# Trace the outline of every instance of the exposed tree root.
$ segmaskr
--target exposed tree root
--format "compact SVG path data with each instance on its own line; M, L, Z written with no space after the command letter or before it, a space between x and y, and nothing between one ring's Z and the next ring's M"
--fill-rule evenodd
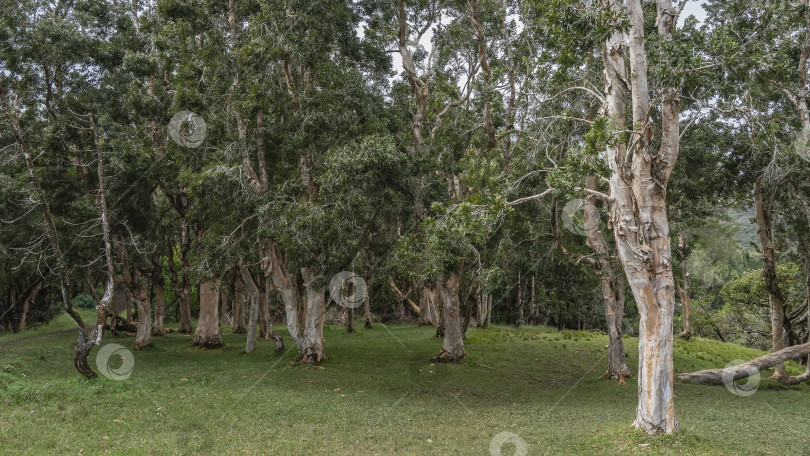
M211 336L204 337L195 335L191 343L195 346L207 348L219 348L224 345L222 339L221 335Z
M435 356L431 361L434 362L447 362L451 363L454 362L458 362L462 359L466 357L467 355L466 351L463 351L460 355L456 354L456 355L450 353L442 349L439 355Z

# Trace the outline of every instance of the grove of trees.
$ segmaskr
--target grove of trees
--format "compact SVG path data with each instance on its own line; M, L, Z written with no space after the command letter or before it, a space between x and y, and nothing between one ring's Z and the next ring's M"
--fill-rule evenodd
M379 323L408 322L436 326L436 361L456 362L468 355L463 341L469 328L509 323L604 331L609 339L605 378L639 383L635 426L651 434L678 431L673 390L676 378L709 384L774 367L774 379L789 385L810 380L810 114L807 103L810 50L810 1L706 0L704 20L684 14L685 0L3 0L0 9L0 321L3 331L23 331L66 311L78 325L74 365L84 377L97 376L87 359L106 333L135 332L135 350L147 350L169 331L192 334L195 347L221 347L223 330L245 335L245 353L255 352L257 337L273 339L278 354L294 348L303 363L319 363L329 356L323 324L340 324L354 332L355 311L369 330ZM673 338L710 337L769 350L771 354L736 367L675 375ZM623 334L639 336L637 373L628 369ZM808 365L805 374L791 377L783 366L790 359ZM291 341L274 332L273 324L286 324Z

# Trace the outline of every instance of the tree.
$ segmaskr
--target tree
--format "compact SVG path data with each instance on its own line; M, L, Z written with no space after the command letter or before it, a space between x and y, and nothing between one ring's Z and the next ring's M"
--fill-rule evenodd
M644 10L641 2L628 1L626 7L630 25L627 48L630 64L630 77L626 77L624 32L615 31L606 42L606 86L608 113L615 126L612 131L617 142L608 148L608 162L611 171L610 186L612 199L611 218L618 253L639 311L639 401L634 426L651 433L671 433L679 429L674 409L672 348L674 305L674 285L666 205L666 188L678 155L679 145L679 104L677 88L671 85L662 87L660 148L657 154L652 152L654 132L652 124L647 61L647 45ZM658 0L656 22L660 41L666 40L676 26L677 14L670 0ZM631 95L633 117L632 134L626 138L625 101ZM609 6L609 11L621 12L618 5Z

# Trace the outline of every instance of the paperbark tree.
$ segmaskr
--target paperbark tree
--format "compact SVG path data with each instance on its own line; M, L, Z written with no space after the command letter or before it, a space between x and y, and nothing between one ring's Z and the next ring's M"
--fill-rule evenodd
M312 283L316 278L307 268L303 268L301 272L304 283L304 294L299 298L294 281L294 277L286 269L277 245L269 244L264 253L266 273L272 280L273 285L281 294L285 309L288 331L296 344L300 355L299 359L303 362L313 363L322 361L325 357L323 342L323 326L324 294L315 290Z
M625 42L623 33L618 31L611 34L605 45L606 94L608 113L614 124L615 145L608 145L607 156L611 172L610 185L612 199L611 218L617 251L639 310L639 336L638 405L634 426L650 433L672 433L680 428L675 415L673 393L673 352L674 283L666 206L666 188L679 152L679 104L677 88L662 87L661 118L661 145L657 154L652 153L653 127L650 122L650 97L647 72L647 55L642 2L627 0L626 7L631 26L628 43L631 77L627 77L625 62ZM658 33L663 41L672 33L676 22L676 11L669 0L657 0L657 15ZM626 129L625 110L628 88L632 94L633 128L629 152L623 135Z
M151 304L149 295L140 283L139 274L136 273L133 289L133 295L138 311L138 323L135 341L135 350L146 348L151 345L151 337L152 333L151 322Z
M219 289L221 281L219 277L204 278L199 284L200 296L200 313L198 322L194 337L192 340L192 345L210 348L217 348L223 345L220 329L219 308Z
M441 303L443 328L444 332L442 350L434 359L434 361L451 362L458 361L466 356L462 337L463 333L458 290L461 280L461 273L450 272L446 281L441 278L436 278L436 287Z

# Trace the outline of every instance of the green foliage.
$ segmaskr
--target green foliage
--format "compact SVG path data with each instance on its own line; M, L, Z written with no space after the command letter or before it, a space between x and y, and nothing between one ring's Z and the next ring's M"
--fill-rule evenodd
M73 298L73 304L76 308L87 309L96 309L97 303L91 295L87 294L80 294Z

